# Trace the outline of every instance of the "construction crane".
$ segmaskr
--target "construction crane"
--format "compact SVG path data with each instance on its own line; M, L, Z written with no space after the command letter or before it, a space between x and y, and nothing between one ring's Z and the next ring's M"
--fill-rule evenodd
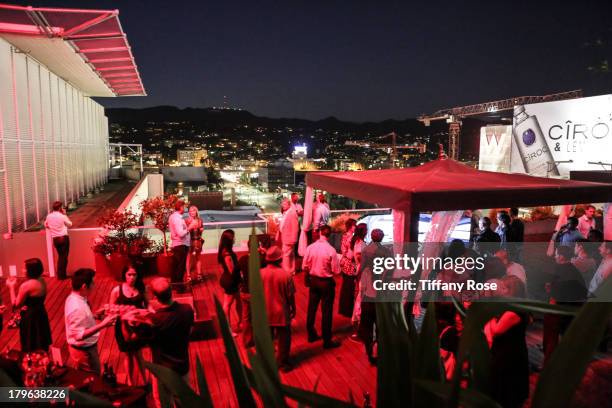
M524 96L511 98L495 101L440 110L428 115L422 115L417 119L425 124L425 126L429 126L432 121L441 120L445 120L449 124L448 143L448 156L454 160L458 160L459 150L459 142L461 127L461 119L465 117L490 113L512 110L515 105L521 105L562 100L578 98L582 97L582 90L575 90L567 92L559 93L541 96Z
M414 145L405 144L397 145L397 132L392 132L387 134L377 137L377 139L391 138L391 144L386 144L374 143L362 141L346 141L344 145L351 146L356 146L376 149L391 150L391 157L392 167L395 167L397 159L397 149L413 149L417 150L421 154L426 152L426 145L421 143L413 144Z

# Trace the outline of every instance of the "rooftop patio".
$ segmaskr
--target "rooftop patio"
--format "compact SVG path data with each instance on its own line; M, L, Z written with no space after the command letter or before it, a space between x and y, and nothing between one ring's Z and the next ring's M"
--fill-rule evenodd
M280 373L282 382L286 384L309 390L315 388L322 394L348 401L351 393L357 405L361 404L364 392L369 393L375 406L376 388L376 369L369 364L362 345L348 340L351 330L350 321L334 312L333 331L342 342L340 349L324 350L321 343L308 343L305 325L308 292L303 283L303 275L298 274L295 281L297 292L296 298L297 316L292 325L292 344L291 355L296 368L288 373ZM195 371L196 357L202 362L209 388L216 407L237 407L237 403L222 338L215 327L212 337L204 340L192 341L190 345L191 366L190 371L190 385L196 387ZM53 345L61 349L63 357L67 360L67 350L63 314L64 301L70 290L70 281L59 281L49 278L46 305L51 322ZM214 256L210 254L204 256L203 268L206 273L205 281L194 287L194 301L203 300L208 311L214 311L213 295L222 298L222 290L217 281L220 271ZM125 377L122 356L115 343L114 329L102 331L98 346L102 362L108 362L114 369L121 383ZM542 328L540 320L531 325L527 335L530 363L533 368L540 368L544 357L540 347L542 340ZM107 303L112 289L117 283L109 277L96 276L96 289L91 302L93 311ZM0 350L19 349L18 330L5 328L0 334ZM612 363L612 353L596 353L595 358ZM236 340L243 361L249 361L239 336ZM3 284L1 296L4 304L8 304L8 292ZM150 358L150 352L145 348L144 359Z

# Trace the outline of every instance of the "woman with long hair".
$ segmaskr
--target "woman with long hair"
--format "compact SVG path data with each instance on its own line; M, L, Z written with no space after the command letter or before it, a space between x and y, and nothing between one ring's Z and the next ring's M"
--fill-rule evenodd
M343 234L341 244L341 251L342 257L340 261L340 266L342 277L342 285L340 291L338 311L340 315L351 318L352 317L355 297L355 288L357 272L356 266L354 262L353 252L351 246L352 239L356 228L356 219L350 218L345 221L345 231Z
M186 263L187 277L188 282L198 281L202 281L203 279L201 268L201 253L204 240L203 240L202 235L204 230L203 226L203 222L199 215L198 209L195 205L189 206L189 215L185 223L190 227L190 248ZM191 272L194 266L196 270L196 278L193 279Z
M350 243L350 247L352 254L356 270L355 299L352 314L353 333L350 337L350 340L360 342L358 332L361 313L361 294L360 285L362 252L365 247L365 238L367 235L368 229L367 224L361 223L356 226L356 228Z
M217 259L222 268L222 273L220 279L220 284L224 291L223 308L231 328L231 307L235 302L235 307L238 318L238 323L232 334L236 336L241 331L242 313L242 303L239 295L240 273L239 265L237 257L233 249L235 234L233 230L229 229L223 232L220 238Z
M122 271L122 283L111 290L109 303L115 305L121 305L132 306L139 309L147 309L147 300L145 294L145 287L141 277L135 268L128 264ZM128 384L133 386L139 385L138 376L140 375L144 383L146 376L141 349L143 345L141 341L128 341L123 325L128 324L120 319L117 319L115 330L116 339L120 351L124 352L126 356L124 363Z
M44 305L47 292L46 284L42 276L44 269L41 260L37 258L30 258L25 261L25 273L27 280L21 284L17 294L15 294L16 278L12 277L6 282L10 292L11 302L15 311L20 310L21 315L21 319L19 327L21 350L23 352L30 352L38 350L48 351L49 347L52 343L50 326L47 312Z

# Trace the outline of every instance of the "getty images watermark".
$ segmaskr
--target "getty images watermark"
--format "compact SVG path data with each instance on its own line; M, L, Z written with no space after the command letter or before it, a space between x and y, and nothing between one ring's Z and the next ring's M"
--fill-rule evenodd
M584 243L568 248L552 247L549 242L526 243L480 243L476 248L465 242L454 241L450 243L405 244L401 245L371 243L362 249L359 288L363 301L390 301L407 300L430 301L448 301L452 299L470 301L497 301L509 298L548 301L552 299L559 303L582 303L588 299L607 302L612 300L604 296L596 296L596 281L601 261L596 257L600 243Z

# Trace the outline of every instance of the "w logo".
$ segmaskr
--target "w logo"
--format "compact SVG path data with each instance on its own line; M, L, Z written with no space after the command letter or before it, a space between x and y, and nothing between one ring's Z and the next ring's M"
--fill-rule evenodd
M488 131L486 134L487 144L490 145L491 143L492 138L495 137L496 143L496 145L499 145L502 134L501 132L495 132L496 131L489 133Z

